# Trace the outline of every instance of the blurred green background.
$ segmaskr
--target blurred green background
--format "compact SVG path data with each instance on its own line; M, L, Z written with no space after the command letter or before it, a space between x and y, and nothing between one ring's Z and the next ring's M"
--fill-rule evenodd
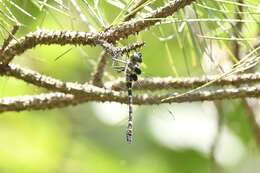
M215 171L210 153L218 127L218 109L213 102L189 103L154 106L134 106L134 142L130 145L125 142L125 133L127 121L128 107L117 103L87 103L77 106L51 110L38 111L9 112L0 114L0 173L108 173L132 172L137 173L206 173ZM218 73L217 66L219 64L228 70L236 60L231 51L231 40L217 39L217 37L231 38L230 33L234 32L230 21L223 21L227 19L233 19L238 6L234 1L201 1L175 14L168 24L152 27L136 36L132 36L128 39L120 42L121 46L139 40L145 41L146 45L141 51L144 57L143 72L142 77L189 76L196 76ZM0 6L1 40L7 37L8 33L17 20L23 25L16 36L20 37L41 28L60 30L89 31L72 1L63 0L45 0L41 1L33 0L2 0ZM240 100L221 101L223 109L219 116L223 117L223 124L215 155L217 164L221 167L221 172L257 173L260 169L260 156L253 131ZM91 74L97 63L98 58L103 49L99 48L50 45L52 46L39 46L15 58L14 63L62 80L83 83L91 80ZM127 4L132 2L125 0L77 0L77 4L86 18L99 32L103 29L102 24L108 25L120 23L120 20L114 21ZM48 91L16 79L0 76L0 92L1 98L12 96L36 94ZM244 29L240 36L244 38L255 38L259 29L258 22L260 6L258 0L247 0L245 8L245 16ZM124 76L113 71L110 61L104 77L105 81L113 80ZM139 16L163 5L166 1L159 0L150 2ZM254 42L249 39L240 42L242 48L247 49ZM202 39L201 35L212 36L216 39ZM202 19L195 22L187 21L195 18ZM204 22L202 18L218 20ZM209 54L215 59L213 64L209 59ZM123 19L122 15L117 18ZM60 59L54 60L61 55Z

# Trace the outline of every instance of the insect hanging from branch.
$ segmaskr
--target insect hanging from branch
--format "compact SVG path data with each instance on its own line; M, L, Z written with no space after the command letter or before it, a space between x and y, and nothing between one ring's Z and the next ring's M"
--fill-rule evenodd
M140 65L142 62L142 55L140 52L136 52L132 54L129 59L125 61L114 58L112 59L117 62L122 63L126 66L122 67L116 67L116 71L120 71L125 73L125 78L126 86L128 94L128 104L129 108L128 123L126 135L126 140L128 143L132 143L133 139L133 99L132 90L133 82L136 82L138 79L138 75L142 74L141 73Z

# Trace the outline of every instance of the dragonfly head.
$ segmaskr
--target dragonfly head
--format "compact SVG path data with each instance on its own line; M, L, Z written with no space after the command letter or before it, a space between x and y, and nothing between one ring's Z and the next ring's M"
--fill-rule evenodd
M138 63L142 63L142 54L139 52L135 52L131 57L131 61L137 62Z

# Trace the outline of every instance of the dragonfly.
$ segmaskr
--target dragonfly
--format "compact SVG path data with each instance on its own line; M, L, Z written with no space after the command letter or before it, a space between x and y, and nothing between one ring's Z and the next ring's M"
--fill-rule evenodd
M142 62L142 54L139 52L134 52L130 57L128 60L123 60L115 58L111 58L114 60L112 61L118 62L124 64L124 66L114 66L114 70L115 69L120 72L124 72L126 85L128 96L128 122L126 134L126 140L128 143L132 143L133 139L133 91L132 93L133 82L139 81L138 80L138 74L139 76L142 72L140 68L140 66Z

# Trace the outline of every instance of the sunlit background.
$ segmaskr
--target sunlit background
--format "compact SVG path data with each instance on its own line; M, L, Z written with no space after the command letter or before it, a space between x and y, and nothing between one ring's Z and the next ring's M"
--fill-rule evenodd
M127 124L128 106L116 103L86 103L76 106L58 109L39 111L9 112L0 114L0 173L131 173L206 173L216 171L216 165L220 168L220 172L237 173L258 173L260 169L260 158L254 132L248 118L247 113L239 100L227 100L216 103L212 102L203 102L148 106L134 106L134 144L128 144L125 140L125 133ZM234 21L224 19L233 19L238 6L234 1L227 1L215 0L211 2L201 1L177 13L165 23L142 32L137 36L132 36L128 39L120 42L119 46L138 40L146 41L146 45L142 50L144 64L142 65L143 77L190 76L196 76L221 73L217 67L221 66L225 71L230 70L236 58L232 54L231 45L232 41L224 38L232 38L232 25ZM7 36L16 20L23 24L16 37L20 37L40 28L63 30L88 31L84 18L98 31L103 30L103 26L115 25L121 22L124 16L119 14L127 5L131 6L132 1L126 0L70 0L23 0L3 0L0 5L1 41ZM97 63L98 58L103 49L99 47L81 47L53 45L49 46L39 46L26 52L22 55L15 58L14 63L53 77L66 81L85 83L91 79L91 74ZM244 29L240 36L247 39L240 41L243 50L248 49L259 31L258 21L260 12L260 6L258 0L247 0L244 6L245 16ZM0 76L0 97L36 94L48 91L13 78ZM168 1L158 0L154 1L148 0L148 3L138 16L164 5ZM104 78L106 82L125 76L114 71L110 60ZM215 162L211 159L214 146L214 154ZM220 127L219 118L223 119ZM76 7L80 8L81 15ZM191 20L199 18L195 22Z

